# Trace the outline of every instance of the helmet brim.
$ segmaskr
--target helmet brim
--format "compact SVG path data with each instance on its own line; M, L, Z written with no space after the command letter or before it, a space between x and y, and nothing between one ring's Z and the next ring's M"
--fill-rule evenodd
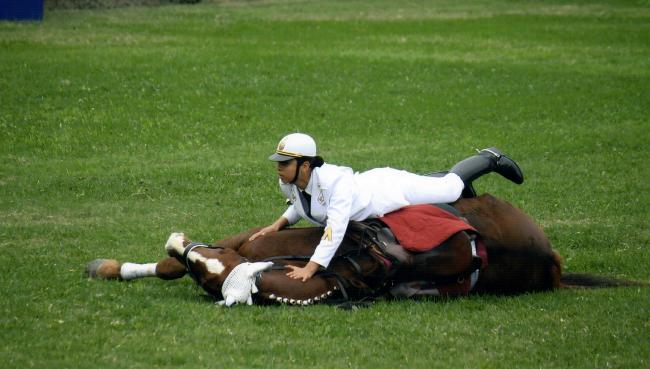
M277 153L275 153L268 157L268 160L279 162L287 161L293 159L297 158L296 157L284 155Z

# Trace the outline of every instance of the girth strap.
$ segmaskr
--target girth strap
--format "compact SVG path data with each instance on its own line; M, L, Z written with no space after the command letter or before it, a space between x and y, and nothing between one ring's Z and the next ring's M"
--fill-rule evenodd
M478 271L482 268L483 262L481 258L477 254L476 246L476 242L473 236L470 241L470 245L472 250L472 260L470 264L466 270L457 274L449 276L440 276L433 279L432 282L438 285L442 285L458 283L463 281L467 277L476 275L476 280L478 276ZM476 281L474 279L472 286Z

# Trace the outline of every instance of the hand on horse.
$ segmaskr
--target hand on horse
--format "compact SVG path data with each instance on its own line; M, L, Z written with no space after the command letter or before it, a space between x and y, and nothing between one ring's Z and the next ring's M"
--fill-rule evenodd
M313 276L320 266L320 265L310 260L305 267L299 267L291 265L288 265L285 267L291 269L291 271L287 273L287 276L294 279L300 279L303 283L309 279Z
M255 233L251 236L250 235L249 241L252 241L261 236L263 236L269 233L277 232L279 230L272 225L271 225L261 229L261 230Z
M272 224L268 226L263 228L249 237L249 241L252 241L261 236L263 236L269 233L277 232L278 231L282 229L288 225L288 220L282 216Z

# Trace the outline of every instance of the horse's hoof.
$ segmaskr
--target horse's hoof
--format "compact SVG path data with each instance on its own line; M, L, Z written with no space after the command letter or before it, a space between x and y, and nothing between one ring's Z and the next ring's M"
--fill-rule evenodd
M96 259L87 264L86 269L86 276L90 278L107 279L120 279L120 271L121 265L117 260L109 259Z

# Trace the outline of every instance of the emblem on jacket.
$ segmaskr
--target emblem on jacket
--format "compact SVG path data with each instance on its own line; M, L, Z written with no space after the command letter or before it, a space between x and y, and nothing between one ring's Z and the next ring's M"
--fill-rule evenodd
M324 233L322 237L322 240L332 241L332 230L330 226L328 226L324 229Z
M321 190L317 199L319 203L320 204L324 206L325 205L325 201L324 196L322 191Z

